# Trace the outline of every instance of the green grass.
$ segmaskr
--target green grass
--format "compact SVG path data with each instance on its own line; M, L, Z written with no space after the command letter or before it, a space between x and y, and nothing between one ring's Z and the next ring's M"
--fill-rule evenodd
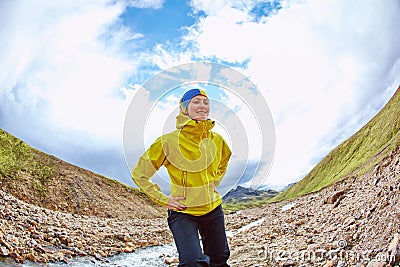
M222 207L225 213L227 214L242 210L259 207L261 207L269 204L269 199L270 201L271 197L263 197L265 198L257 199L252 199L248 201L234 200L232 200L228 202L223 202Z
M34 177L38 179L38 181L42 183L46 183L48 179L52 174L53 171L51 167L47 165L42 162L37 161L35 156L37 155L36 150L17 138L0 129L0 177L2 181L11 181L16 178L18 173L23 172L29 173Z
M53 173L53 169L45 158L47 157L40 157L40 152L25 143L17 138L0 129L0 185L2 189L11 188L23 190L28 186L33 189L34 194L38 196L39 199L45 199L48 191L48 184L50 181ZM32 178L28 180L27 175Z
M400 145L400 87L385 106L375 117L356 133L334 149L320 162L314 167L308 175L284 192L271 199L270 202L274 202L282 200L289 199L304 195L308 193L317 191L332 184L337 181L347 176L362 175L370 169L383 158L389 155L394 149Z

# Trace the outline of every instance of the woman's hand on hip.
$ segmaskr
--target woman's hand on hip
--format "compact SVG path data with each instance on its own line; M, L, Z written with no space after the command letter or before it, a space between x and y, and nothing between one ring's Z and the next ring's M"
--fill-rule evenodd
M186 206L180 202L178 201L183 200L185 200L185 197L181 197L181 196L176 197L170 196L169 199L168 203L166 207L171 210L176 211L181 211L186 209Z

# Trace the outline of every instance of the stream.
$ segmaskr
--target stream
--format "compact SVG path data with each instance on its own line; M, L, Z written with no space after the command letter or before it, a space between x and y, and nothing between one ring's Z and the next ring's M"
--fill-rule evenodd
M118 255L111 257L107 258L107 261L105 262L97 260L93 257L81 257L68 261L68 266L77 267L85 267L89 266L104 267L151 267L160 267L171 266L164 263L164 256L167 255L171 256L171 258L176 258L178 257L175 245L173 244L168 244L161 246L156 246L139 249L132 253L122 253ZM67 263L49 263L45 264L29 262L22 264L17 264L14 262L10 264L2 263L0 261L0 266L8 266L27 267L56 267L67 266Z

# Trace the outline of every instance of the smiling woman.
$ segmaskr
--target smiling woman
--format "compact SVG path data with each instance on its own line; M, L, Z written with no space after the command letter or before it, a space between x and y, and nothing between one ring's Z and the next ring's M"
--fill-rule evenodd
M218 134L210 130L214 127L215 122L209 119L210 105L208 97L205 91L195 88L187 91L180 100L180 112L176 118L176 130L164 135L157 139L141 157L132 172L132 179L150 199L168 209L168 224L173 236L178 250L180 266L228 266L227 261L230 254L225 231L224 215L221 207L222 197L217 188L225 174L231 155L231 151L224 139ZM169 197L163 193L158 185L150 181L152 177L163 165L167 169L171 181L170 188L171 193ZM200 233L202 246L199 239Z

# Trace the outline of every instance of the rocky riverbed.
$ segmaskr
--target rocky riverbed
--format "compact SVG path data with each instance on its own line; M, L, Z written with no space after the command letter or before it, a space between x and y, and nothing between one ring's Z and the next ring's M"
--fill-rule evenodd
M57 212L27 204L5 193L0 190L0 256L4 259L11 258L14 262L21 263L28 261L45 263L50 262L68 262L76 256L91 256L97 260L102 261L109 257L125 252L130 253L141 247L160 245L173 242L164 219L132 219L124 220L75 215L69 213Z
M355 266L381 267L388 266L400 266L400 157L398 151L384 160L370 172L359 177L353 176L319 192L310 194L293 200L272 204L266 207L242 211L227 217L228 228L235 228L244 221L255 221L265 218L260 224L245 231L237 232L230 241L232 250L231 261L232 266L322 266L326 267Z
M400 157L398 151L392 154L369 172L361 176L352 176L318 192L288 201L271 204L265 207L241 211L226 215L226 222L231 250L230 266L322 266L326 267L355 266L382 267L400 265ZM134 253L143 247L170 244L173 240L167 227L166 218L152 219L132 219L104 218L76 215L48 210L27 204L5 193L0 190L0 259L9 264L29 262L59 262L70 263L77 257L86 257L95 262L108 262L113 256ZM162 260L162 265L177 265L176 256L160 252L159 256Z

